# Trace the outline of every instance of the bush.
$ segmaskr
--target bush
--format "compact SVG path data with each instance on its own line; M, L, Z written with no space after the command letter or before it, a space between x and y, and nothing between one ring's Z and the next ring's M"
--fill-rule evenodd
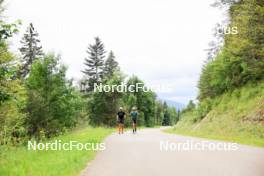
M66 68L59 63L59 58L52 55L46 55L43 60L37 60L33 65L29 76L26 81L27 95L27 101L26 106L24 110L27 112L26 123L28 130L29 135L38 139L43 138L43 132L45 135L45 137L51 137L63 133L65 127L70 128L76 126L77 122L78 116L83 109L84 102L80 94L71 86L71 82L66 79Z

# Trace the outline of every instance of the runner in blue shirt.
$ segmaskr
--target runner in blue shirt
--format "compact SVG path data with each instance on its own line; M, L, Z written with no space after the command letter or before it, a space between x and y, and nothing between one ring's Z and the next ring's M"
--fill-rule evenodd
M137 108L135 107L133 107L131 113L130 114L132 121L133 134L135 134L137 130L137 119L138 115Z

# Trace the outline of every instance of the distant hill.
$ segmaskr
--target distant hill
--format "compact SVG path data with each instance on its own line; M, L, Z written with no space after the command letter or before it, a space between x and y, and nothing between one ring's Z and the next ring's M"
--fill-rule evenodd
M187 106L183 104L175 101L169 100L162 100L166 102L168 106L173 107L174 107L178 110L181 110Z

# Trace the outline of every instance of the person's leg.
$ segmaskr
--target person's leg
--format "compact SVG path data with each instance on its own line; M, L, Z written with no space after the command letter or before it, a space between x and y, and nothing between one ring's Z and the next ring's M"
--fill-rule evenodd
M133 119L133 130L136 134L137 126L137 120L135 119Z
M135 125L133 121L132 124L133 133L135 133L135 126L133 125Z
M120 122L118 125L118 133L121 134L121 129L122 127Z
M124 132L124 124L121 125L121 131L123 135Z

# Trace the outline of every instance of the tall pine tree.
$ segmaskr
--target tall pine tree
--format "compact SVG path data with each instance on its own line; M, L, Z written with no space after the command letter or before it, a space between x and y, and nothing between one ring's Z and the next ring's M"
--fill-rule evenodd
M113 52L114 51L110 51L110 52L105 62L104 69L103 68L104 73L104 77L108 79L112 79L111 78L113 75L115 71L119 70L118 62L115 60L115 56Z
M32 23L30 23L28 28L21 41L22 45L23 46L19 49L22 55L22 67L20 72L20 76L24 78L27 76L30 71L31 66L35 60L40 58L43 54L42 50L42 46L40 45L40 41L38 38L39 35L35 29Z
M85 58L85 66L87 67L83 72L87 78L88 86L88 91L91 91L93 88L94 84L97 84L101 82L103 75L104 61L106 50L105 52L104 45L99 37L96 37L95 40L95 44L91 45L88 46L88 51L87 49L88 57L89 58Z
M166 102L164 102L163 106L164 110L162 111L164 111L164 115L162 125L165 126L169 126L171 124L169 111L168 106Z

